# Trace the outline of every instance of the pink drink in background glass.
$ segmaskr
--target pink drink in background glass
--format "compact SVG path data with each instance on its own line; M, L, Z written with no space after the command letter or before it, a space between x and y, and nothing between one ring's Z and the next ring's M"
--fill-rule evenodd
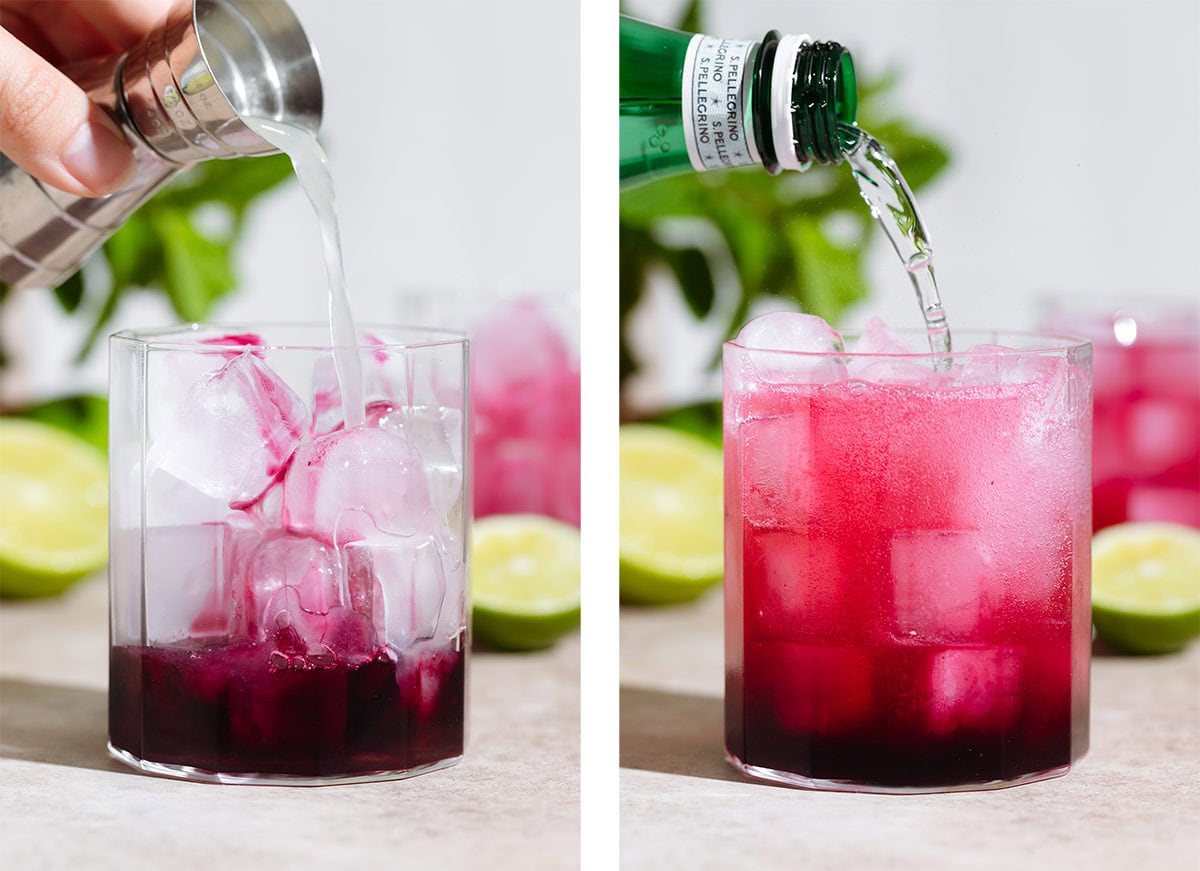
M958 334L978 350L952 356L950 370L935 373L929 352L913 353L876 321L857 342L858 354L755 351L742 335L725 346L726 565L726 750L735 766L753 776L818 788L914 793L1005 785L1061 774L1086 751L1090 630L1089 377L1086 345L1023 336ZM801 331L836 333L813 318Z
M543 514L577 525L580 519L580 368L578 354L546 306L533 297L524 297L502 303L473 325L471 402L474 422L474 516L515 513Z
M110 753L143 771L208 781L310 784L398 777L453 764L463 751L466 616L464 451L465 336L440 331L397 331L403 338L364 334L359 350L367 414L363 424L347 426L324 330L278 327L261 336L196 328L118 334L112 338L110 391L111 549Z
M1085 299L1075 303L1054 302L1043 321L1046 328L1091 340L1094 349L1093 516L1095 530L1123 522L1166 521L1200 527L1200 319L1195 308L1181 303L1130 301L1125 305Z

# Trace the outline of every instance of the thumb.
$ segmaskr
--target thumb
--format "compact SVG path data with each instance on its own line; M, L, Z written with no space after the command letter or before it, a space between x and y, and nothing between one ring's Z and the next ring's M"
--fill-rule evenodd
M92 197L114 192L129 180L137 169L130 147L116 125L78 86L5 30L0 27L0 150L22 169L44 182L69 193Z

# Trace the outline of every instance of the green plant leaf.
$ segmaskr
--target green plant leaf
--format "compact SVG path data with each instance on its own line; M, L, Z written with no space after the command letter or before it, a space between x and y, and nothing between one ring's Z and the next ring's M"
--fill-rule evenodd
M710 313L715 299L715 283L707 255L696 247L687 247L680 249L664 249L664 259L673 271L684 298L692 312L698 318L704 318Z
M793 290L795 300L803 310L836 324L841 311L850 304L865 298L868 290L862 267L863 249L855 247L842 247L831 241L814 219L802 219L788 226L795 260L795 274L800 278Z
M107 453L108 435L108 402L106 397L93 395L76 395L53 400L20 410L19 416L60 428L82 438Z
M718 400L700 403L670 410L654 418L654 422L695 435L716 446L721 448L723 434L722 403Z
M148 203L157 209L192 210L209 204L218 203L230 208L236 225L240 224L248 208L256 199L292 176L291 162L286 155L278 154L268 156L223 160L213 160L197 164Z
M699 33L704 31L704 13L702 0L691 0L676 27L680 30L691 33Z
M55 289L54 293L64 311L71 313L77 310L82 301L85 289L81 269L73 275Z
M236 281L229 259L229 245L211 240L197 231L186 214L171 210L161 209L152 214L152 221L162 242L165 268L164 287L177 313L186 321L198 321L203 319L213 302L231 290Z

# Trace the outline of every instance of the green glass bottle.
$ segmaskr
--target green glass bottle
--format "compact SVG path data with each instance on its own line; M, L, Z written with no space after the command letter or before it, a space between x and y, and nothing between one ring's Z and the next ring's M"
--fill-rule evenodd
M837 43L812 41L808 37L770 32L759 42L737 41L681 32L621 15L620 24L620 177L623 185L689 171L758 164L775 174L782 169L804 169L813 163L832 164L843 159L839 125L854 125L858 108L854 66L849 52Z

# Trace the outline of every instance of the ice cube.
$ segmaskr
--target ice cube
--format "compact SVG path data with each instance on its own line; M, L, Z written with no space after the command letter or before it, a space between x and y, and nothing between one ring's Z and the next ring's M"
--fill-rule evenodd
M744 598L747 624L755 627L754 632L764 638L790 639L841 637L854 593L847 588L845 572L836 543L800 532L767 530L750 527L744 539Z
M741 489L745 516L753 522L762 523L774 522L791 529L804 530L815 510L813 472L815 461L808 403L799 402L790 414L744 421L739 427L738 442L740 447Z
M930 661L929 680L928 728L934 735L951 735L961 730L1003 733L1013 730L1021 711L1022 650L1011 647L965 647L944 650L933 654Z
M228 579L225 574L224 550L228 545L226 525L221 523L200 523L191 525L150 527L145 530L143 558L145 575L144 600L147 641L154 643L171 643L188 637L197 621L202 634L222 634L227 630L232 608Z
M982 623L993 617L1004 592L988 539L978 531L940 530L907 530L896 533L892 541L891 559L894 631L899 638L917 641L942 641L974 638Z
M983 343L972 346L964 358L957 380L964 385L991 385L1006 382L1012 369L1018 366L1018 350L1007 346Z
M312 418L310 426L310 436L314 438L326 435L344 426L340 386L338 381L333 356L329 354L318 357L314 363L312 379L313 400L312 407Z
M199 333L183 336L180 343L194 343L195 347L186 350L173 348L168 352L158 352L152 349L146 369L147 379L147 394L153 398L156 406L178 404L185 399L191 387L203 378L216 372L230 360L246 352L260 356L261 352L248 349L263 345L262 337L256 334L215 334Z
M1006 346L989 344L977 344L968 351L959 374L959 383L971 385L1024 384L1041 384L1058 389L1065 388L1067 366L1065 358L1051 353L1041 354L1017 350Z
M188 483L162 469L151 466L144 482L145 523L147 527L177 527L220 522L230 515L231 511L226 502L192 486ZM142 486L142 482L136 482L134 486Z
M911 355L913 352L899 335L892 330L883 320L874 316L867 324L855 341L847 349L854 354L887 355Z
M898 335L877 316L871 319L851 348L852 355L871 355L867 356L849 356L847 366L847 373L849 378L876 383L897 384L935 384L938 380L931 359L914 353Z
M433 401L432 379L437 368L437 358L425 350L417 351L404 347L387 347L390 341L365 332L362 337L363 346L359 352L363 393L367 407L383 405L394 406ZM333 354L324 354L314 361L312 374L313 410L310 431L313 438L336 431L344 427L341 387Z
M268 366L251 353L242 353L193 384L178 407L170 410L151 405L149 467L162 469L201 491L235 507L253 502L271 483L274 477L285 467L293 451L308 428L308 410L298 396Z
M735 340L737 344L747 349L747 358L756 378L769 383L825 384L843 379L846 375L843 361L834 355L844 350L841 336L820 317L794 312L772 312L757 317L742 327Z
M443 518L460 518L464 496L463 479L463 446L465 438L462 413L455 409L424 406L397 406L387 401L370 404L367 410L366 423L400 434L419 455L425 470L429 490L435 511Z
M941 381L941 377L933 370L930 358L889 358L877 357L859 358L851 357L847 367L848 377L877 384L899 384L917 386L936 387Z
M234 635L238 630L239 618L238 607L244 586L247 566L256 550L270 534L251 520L241 515L231 515L224 524L224 535L221 541L217 564L220 574L208 600L193 621L190 634L194 637Z
M405 706L415 708L419 719L426 719L437 710L442 688L458 660L458 656L437 647L426 649L422 645L406 651L402 656L396 673L400 699Z
M285 585L278 588L269 598L263 610L264 619L260 637L264 637L273 644L273 667L281 668L325 667L334 663L335 658L332 652L323 642L327 627L328 608L324 611L313 611L304 606L301 592L297 587Z
M314 537L277 531L268 535L249 557L239 584L235 586L237 629L241 637L262 641L276 631L291 627L307 645L319 643L324 632L324 617L333 607L348 604L348 595L342 583L336 551L324 541Z
M352 543L344 548L351 587L351 599L359 604L354 608L370 616L379 639L396 649L403 650L417 641L431 639L438 633L449 585L462 590L461 567L455 568L437 539L433 537L394 538Z
M366 538L378 532L406 537L436 521L420 454L399 434L377 427L364 426L338 431L299 446L283 480L282 520L290 529L310 534L339 545Z
M373 623L370 617L354 609L337 606L331 609L326 616L326 625L322 643L329 648L337 660L354 665L358 665L371 661L379 653L380 641Z

